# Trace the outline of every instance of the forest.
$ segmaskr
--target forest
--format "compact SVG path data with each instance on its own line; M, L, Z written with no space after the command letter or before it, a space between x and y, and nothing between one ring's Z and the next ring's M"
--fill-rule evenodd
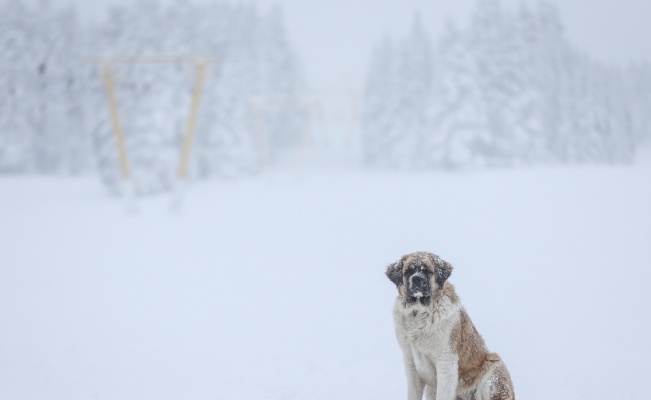
M260 11L252 4L176 2L165 6L154 0L143 0L115 8L98 24L81 23L73 9L28 6L22 1L5 2L0 9L0 174L74 175L97 172L114 194L120 191L120 168L103 73L111 69L133 182L139 194L154 193L172 187L190 106L197 65L192 62L149 63L145 62L110 63L117 58L169 55L202 56L213 61L207 67L188 171L191 179L238 176L257 173L273 163L280 151L301 146L312 119L308 99L312 88L301 67L300 57L287 35L281 7ZM496 0L482 0L464 25L450 22L437 37L417 13L408 36L380 38L369 64L362 97L358 162L368 168L456 170L543 164L632 163L637 149L651 138L651 68L646 64L617 67L597 62L566 38L559 10L549 3L522 4L516 9L506 9Z

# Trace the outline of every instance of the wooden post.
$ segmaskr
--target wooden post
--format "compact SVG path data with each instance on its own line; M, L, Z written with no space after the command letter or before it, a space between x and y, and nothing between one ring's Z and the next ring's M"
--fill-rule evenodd
M126 152L124 137L120 121L117 101L111 68L112 63L107 63L103 65L103 78L110 110L111 117L114 135L116 140L116 144L118 153L121 172L123 178L127 180L130 176L129 167Z
M185 178L187 174L187 167L193 138L196 126L196 121L204 82L206 77L207 67L207 62L199 62L197 65L195 85L193 91L191 106L183 142L181 156L178 171L179 178Z

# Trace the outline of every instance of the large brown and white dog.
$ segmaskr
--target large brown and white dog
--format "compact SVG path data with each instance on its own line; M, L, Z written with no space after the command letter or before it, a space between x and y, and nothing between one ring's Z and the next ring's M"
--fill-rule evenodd
M397 338L403 353L408 385L408 400L421 400L424 393L427 400L511 400L515 398L512 382L506 366L497 354L489 352L482 338L475 328L462 305L453 287L447 280L452 271L452 266L434 254L422 252L404 255L401 259L387 267L386 275L397 286L399 295L396 299L393 312Z

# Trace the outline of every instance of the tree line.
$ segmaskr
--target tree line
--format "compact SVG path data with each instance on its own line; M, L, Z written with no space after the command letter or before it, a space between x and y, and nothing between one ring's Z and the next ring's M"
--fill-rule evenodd
M374 167L460 169L537 164L625 163L633 161L636 148L651 137L651 68L647 65L632 66L625 69L602 65L579 50L565 37L559 13L554 6L544 1L531 6L523 2L517 11L502 8L498 0L480 0L467 26L460 28L449 23L436 43L430 38L419 19L415 18L411 34L397 41L387 37L377 46L371 60L365 89L362 125L364 158L366 164Z

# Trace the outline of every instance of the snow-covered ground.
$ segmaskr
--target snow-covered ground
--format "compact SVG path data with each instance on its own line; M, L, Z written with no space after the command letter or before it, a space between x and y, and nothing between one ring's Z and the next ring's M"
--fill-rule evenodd
M96 179L0 178L0 399L60 400L227 399L405 399L406 385L390 312L396 289L383 274L385 266L405 253L417 250L435 251L455 266L451 279L488 346L507 361L520 399L647 399L651 349L651 163L633 167L550 168L459 173L392 174L358 171L304 172L273 171L254 179L196 184L188 188L182 213L170 213L168 197L141 200L137 214L125 214L122 203L106 196Z

